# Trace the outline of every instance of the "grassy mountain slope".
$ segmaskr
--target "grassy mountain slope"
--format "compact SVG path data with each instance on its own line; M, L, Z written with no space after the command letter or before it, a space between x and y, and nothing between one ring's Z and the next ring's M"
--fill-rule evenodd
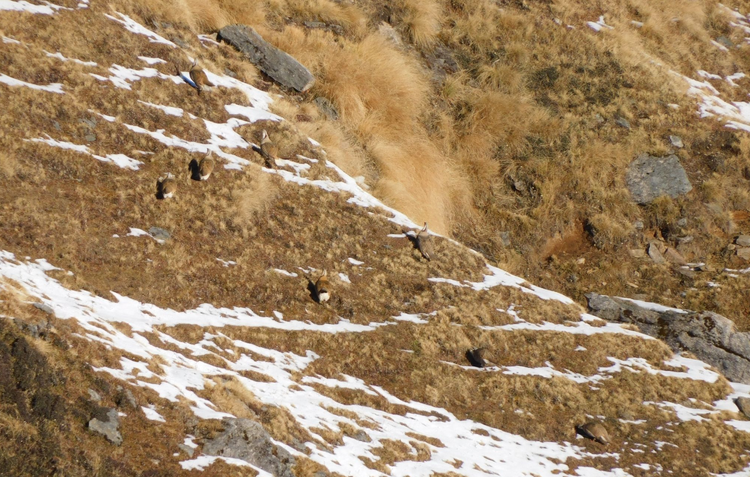
M0 448L0 467L22 475L201 475L179 463L190 459L176 446L191 434L199 445L220 431L222 414L253 418L297 455L296 475L489 475L493 473L589 475L707 475L745 469L750 436L727 397L742 391L699 363L674 357L665 344L582 315L581 306L487 265L487 256L575 296L592 289L617 292L629 281L655 297L687 291L684 301L737 317L743 303L742 279L723 276L721 293L690 288L673 270L631 261L626 251L643 241L632 229L632 220L643 219L647 232L662 234L684 214L695 237L683 254L733 266L738 259L720 250L734 232L702 204L721 202L723 214L748 208L740 170L746 159L744 137L693 115L695 104L659 64L643 62L645 53L687 75L701 63L726 76L743 60L743 47L730 57L709 42L719 32L741 44L741 31L723 26L732 18L716 3L684 10L676 31L668 12L641 4L606 11L613 31L596 34L582 22L598 18L604 8L573 3L461 4L216 3L69 4L48 14L0 11L2 74L17 80L2 83L0 190L0 305L1 323L0 417L7 446ZM308 96L279 91L228 47L196 35L241 19L308 64L320 79ZM664 135L676 132L701 154L679 151L697 187L691 196L642 209L630 203L622 184L624 168L638 151L666 152ZM436 235L436 260L424 261L402 232L414 223L379 206L358 184L364 183L384 202L482 252ZM89 419L111 406L121 407L123 444L117 448L85 429ZM200 96L173 73L187 68L191 58L198 58L218 86ZM250 146L266 128L282 149L279 170L267 170ZM575 438L574 425L601 418L614 438L610 447ZM191 181L187 165L211 148L221 166L207 182ZM307 283L325 269L331 277L334 298L326 306L314 303ZM463 353L472 346L488 346L495 368L469 368ZM436 77L425 68L430 55L448 51L455 62L454 71ZM178 190L174 199L156 199L156 180L168 171L177 175ZM253 475L256 471L215 461L202 475ZM317 94L331 98L342 118L328 121L311 101ZM396 47L377 30L388 19L406 42ZM721 152L726 169L706 172L705 159ZM138 230L166 228L172 236L162 244ZM340 28L304 30L303 22L312 18ZM149 421L140 406L153 405L166 422ZM139 407L127 407L119 385L132 391ZM583 222L595 225L598 248L586 237ZM644 30L627 30L635 7ZM499 230L511 230L511 249L499 243ZM688 37L702 47L670 50ZM615 114L630 120L629 131L614 125ZM139 23L162 36L132 32Z

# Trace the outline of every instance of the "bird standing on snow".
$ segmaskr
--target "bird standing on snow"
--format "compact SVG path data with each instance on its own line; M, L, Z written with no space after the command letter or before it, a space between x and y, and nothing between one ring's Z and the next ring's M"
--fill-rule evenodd
M212 151L210 151L200 162L198 166L199 177L201 181L207 180L210 176L215 166L215 161L211 158L212 154Z
M276 163L276 159L278 155L278 148L270 139L266 130L263 129L260 147L253 146L253 150L260 154L264 159L266 167L275 169L277 167Z
M601 423L594 421L590 421L582 425L574 427L576 431L579 435L605 445L610 443L611 441L610 437L605 427Z
M330 285L327 276L327 272L328 271L324 270L323 274L319 277L315 284L315 290L318 302L322 304L330 299Z
M167 173L166 175L159 178L157 185L157 194L163 199L168 199L173 197L177 189L177 185L173 174Z
M189 72L190 77L193 82L194 83L199 95L203 89L211 85L209 82L206 74L201 67L197 65L197 61L194 61L191 68Z
M424 258L430 261L434 252L434 246L431 235L429 234L427 221L426 223L425 221L424 226L416 236L416 244L418 249Z

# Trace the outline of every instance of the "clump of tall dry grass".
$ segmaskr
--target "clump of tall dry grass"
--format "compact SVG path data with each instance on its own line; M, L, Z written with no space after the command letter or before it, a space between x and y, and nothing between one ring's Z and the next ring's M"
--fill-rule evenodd
M249 177L245 186L231 192L232 208L232 215L237 223L244 226L249 224L256 216L257 214L265 212L273 202L278 193L278 186L268 174L260 174Z

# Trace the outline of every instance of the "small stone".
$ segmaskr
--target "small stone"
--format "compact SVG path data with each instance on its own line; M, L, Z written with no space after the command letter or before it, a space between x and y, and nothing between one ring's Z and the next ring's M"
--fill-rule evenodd
M651 259L657 264L663 264L666 262L662 254L659 249L658 245L654 242L650 242L648 249L648 254Z
M633 225L636 230L642 230L644 227L644 222L640 220L638 220L634 222Z
M687 219L686 218L682 218L677 221L677 225L680 227L687 227L688 223Z
M90 388L88 390L89 395L91 400L96 402L100 402L102 399L99 393L94 390Z
M89 142L95 142L97 138L97 136L93 133L89 133L84 136L84 138Z
M646 254L645 250L641 249L631 249L630 248L629 253L632 258L643 259L641 258L646 258Z
M582 265L585 264L586 260L585 258L581 257L576 260L576 264L578 265Z
M750 247L750 235L739 235L735 240L735 244L742 247Z
M683 256L673 248L669 247L664 254L666 260L674 264L680 265L684 265L687 263Z
M734 48L734 45L732 41L727 37L722 35L716 38L716 41L727 48Z
M741 248L738 248L736 252L737 256L741 258L746 261L750 261L750 247L745 247Z
M696 277L697 273L689 268L683 267L678 267L674 269L677 273L687 278L688 278L692 279Z
M739 397L734 401L737 406L740 412L746 417L750 419L750 398L746 397Z
M54 315L54 311L53 308L48 305L43 303L36 302L32 304L35 308L36 308L50 315Z
M626 129L630 129L630 124L626 119L621 117L617 117L615 121L616 124Z
M727 250L732 251L733 251L738 247L734 244L728 244L727 246Z
M60 131L61 130L61 126L59 122L57 121L53 121L53 126L56 130Z
M338 112L334 106L327 98L321 97L316 97L313 101L323 114L330 120L334 121L338 120L339 116Z
M166 230L162 228L158 227L151 227L148 232L152 237L158 241L163 242L171 238L171 234Z
M92 129L96 127L97 123L97 122L96 118L91 117L93 118L84 118L79 121L83 123L87 126Z
M500 240L504 248L509 248L511 245L510 232L506 231L504 231L499 233Z
M676 236L675 241L680 245L686 244L691 242L695 239L694 238L693 236L687 235L688 236L677 237Z
M597 113L595 116L595 121L598 123L596 124L601 124L605 121L603 116L601 114Z
M682 139L679 136L671 135L670 134L669 138L671 145L677 148L683 148L684 146Z
M99 416L105 419L101 419L97 417L90 420L88 424L88 428L93 431L103 435L112 443L118 446L122 444L123 439L118 429L119 427L119 419L117 411L113 408L109 408L106 413L106 416Z
M194 454L195 450L194 448L182 443L177 445L177 447L184 452L190 458L192 458Z

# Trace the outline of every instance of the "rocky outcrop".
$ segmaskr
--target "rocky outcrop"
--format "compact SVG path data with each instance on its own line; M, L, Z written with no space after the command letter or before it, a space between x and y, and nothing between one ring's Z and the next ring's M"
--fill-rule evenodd
M692 186L682 165L676 155L658 157L642 154L630 164L626 177L627 186L635 201L640 204L648 204L660 196L665 195L675 198L692 190Z
M310 71L290 55L284 52L267 42L253 29L244 25L230 25L221 29L218 34L217 39L229 43L243 53L245 57L271 78L286 87L292 88L300 92L306 91L313 86L315 80Z
M202 454L236 458L243 460L272 474L276 477L295 477L291 470L295 463L295 459L289 452L273 443L267 431L257 422L248 419L238 418L227 418L223 420L225 427L223 433L205 443L202 450Z
M592 293L586 295L591 313L608 321L632 323L638 326L643 333L664 340L674 351L689 351L702 360L717 368L731 381L750 384L750 333L736 331L732 321L720 315L710 312L701 313L671 309L664 307L645 307L631 301Z

